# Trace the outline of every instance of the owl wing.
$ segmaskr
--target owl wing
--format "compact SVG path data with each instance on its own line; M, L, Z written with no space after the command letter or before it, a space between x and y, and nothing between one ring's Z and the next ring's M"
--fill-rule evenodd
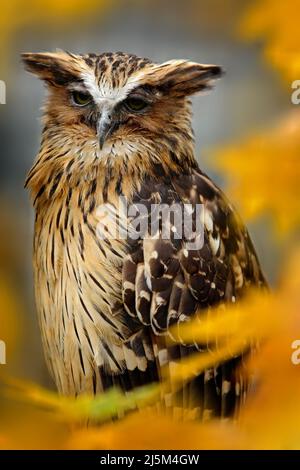
M168 220L160 221L153 233L148 229L148 236L137 240L133 239L129 245L129 251L123 266L123 300L125 311L133 325L133 335L126 341L126 346L137 359L133 367L138 369L138 363L142 358L146 358L146 368L144 363L143 372L147 378L147 366L151 376L159 378L162 367L198 350L207 350L208 345L193 344L189 345L181 344L170 347L166 345L166 337L170 335L170 327L177 323L188 321L195 313L223 302L234 302L244 294L250 286L264 287L266 283L262 273L250 238L245 228L223 194L206 175L197 170L192 173L156 181L146 180L138 195L134 199L133 204L144 206L153 217L153 208L157 204L183 209L187 207L194 227L198 216L196 205L201 203L202 237L200 245L191 245L192 236L187 237L183 230L178 238L178 220L175 215ZM202 374L191 383L182 387L181 402L184 406L197 408L202 415L229 415L236 406L237 396L242 393L235 372L242 358L232 358L232 360ZM166 224L171 236L166 237Z

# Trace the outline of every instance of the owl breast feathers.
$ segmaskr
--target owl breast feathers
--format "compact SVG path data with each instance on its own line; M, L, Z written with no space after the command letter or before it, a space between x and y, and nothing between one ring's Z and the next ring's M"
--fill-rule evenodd
M45 81L49 93L44 109L42 141L38 156L27 177L26 186L30 189L35 210L34 259L36 301L46 360L59 392L64 394L99 393L115 385L126 391L145 384L162 380L162 371L186 356L209 350L209 344L188 344L171 342L173 327L196 316L201 320L213 306L237 301L252 287L264 288L266 284L248 233L223 193L199 168L195 158L189 96L210 89L214 80L222 75L221 67L179 60L159 64L129 54L115 53L77 55L63 52L22 54L26 68ZM232 415L245 396L247 384L241 368L244 357L239 356L206 371L161 399L166 407L189 408L199 418Z

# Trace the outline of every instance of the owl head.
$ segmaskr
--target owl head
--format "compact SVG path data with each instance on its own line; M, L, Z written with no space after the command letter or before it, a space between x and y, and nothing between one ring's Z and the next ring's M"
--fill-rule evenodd
M128 154L145 150L155 153L157 146L164 146L174 152L183 139L192 139L188 96L208 90L215 79L219 78L222 73L221 67L214 65L205 65L183 60L173 60L160 64L155 63L147 59L120 52L112 53L77 55L61 51L52 53L24 53L22 57L27 69L42 79L48 86L50 91L45 109L45 122L47 131L55 131L56 136L60 135L72 143L76 142L76 148L82 150L87 141L96 151L98 157L120 153Z

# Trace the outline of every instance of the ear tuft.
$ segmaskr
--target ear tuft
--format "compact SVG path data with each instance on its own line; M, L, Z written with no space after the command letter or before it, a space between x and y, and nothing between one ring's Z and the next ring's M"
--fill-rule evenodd
M225 74L225 70L220 66L216 65L211 65L209 71L210 69L211 76L215 78L216 79L220 78Z
M57 52L43 53L22 53L21 58L27 71L36 75L43 80L54 85L64 85L68 82L76 80L79 80L81 70L78 58L62 51Z
M173 60L159 65L155 65L145 74L144 81L159 88L164 92L167 92L173 96L182 97L191 95L203 91L211 89L215 79L219 79L224 73L222 66L207 64L200 64L188 61L178 60Z

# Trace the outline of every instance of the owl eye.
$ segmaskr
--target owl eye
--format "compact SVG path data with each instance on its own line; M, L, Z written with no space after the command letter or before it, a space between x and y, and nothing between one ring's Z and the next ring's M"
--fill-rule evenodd
M88 105L92 101L92 97L87 93L78 91L73 91L71 97L72 95L72 100L75 105L78 106L84 106Z
M138 98L129 98L124 101L125 108L126 107L129 111L133 111L136 112L144 110L149 104L150 103L148 103L142 99Z

